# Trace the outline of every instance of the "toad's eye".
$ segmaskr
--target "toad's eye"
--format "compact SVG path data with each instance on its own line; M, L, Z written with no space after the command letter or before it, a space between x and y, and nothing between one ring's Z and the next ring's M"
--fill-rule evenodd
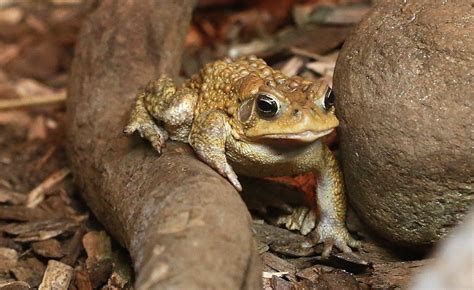
M327 110L331 109L334 105L335 99L335 95L332 89L330 87L326 92L324 99L324 109Z
M256 103L256 107L258 112L261 117L266 118L270 118L274 117L278 114L280 107L278 101L273 98L265 94L260 94L257 96Z

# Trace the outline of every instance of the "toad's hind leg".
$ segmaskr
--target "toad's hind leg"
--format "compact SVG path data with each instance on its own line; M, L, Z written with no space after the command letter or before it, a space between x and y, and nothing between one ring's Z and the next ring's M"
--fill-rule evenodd
M170 78L162 75L160 78L149 83L144 90L137 95L137 99L128 124L123 131L128 134L138 131L142 137L150 141L153 147L160 153L169 135L174 139L181 140L180 136L188 134L191 126L193 107L197 97L187 88L178 89ZM164 129L161 125L165 125ZM157 120L158 124L153 119Z

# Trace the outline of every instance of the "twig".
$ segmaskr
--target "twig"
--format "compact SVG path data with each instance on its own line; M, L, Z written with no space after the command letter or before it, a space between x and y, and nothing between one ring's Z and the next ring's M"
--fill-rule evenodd
M54 186L60 182L70 173L70 169L66 168L57 171L48 177L28 194L26 206L29 208L33 208L43 201L46 193L48 191Z
M55 145L53 146L51 146L47 151L39 160L35 166L35 170L37 170L41 168L50 158L56 150L57 148L57 146Z
M66 98L66 93L58 93L58 94L30 97L26 98L12 99L0 100L0 111L3 111L17 109L27 107L58 104L65 102Z

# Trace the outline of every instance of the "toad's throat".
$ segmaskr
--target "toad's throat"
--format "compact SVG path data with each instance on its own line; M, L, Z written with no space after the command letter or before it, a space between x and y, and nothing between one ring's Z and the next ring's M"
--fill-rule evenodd
M299 133L290 133L272 134L262 135L257 138L259 139L270 139L294 141L305 142L312 142L325 136L333 132L335 128L331 128L331 129L320 131L313 131L309 130Z

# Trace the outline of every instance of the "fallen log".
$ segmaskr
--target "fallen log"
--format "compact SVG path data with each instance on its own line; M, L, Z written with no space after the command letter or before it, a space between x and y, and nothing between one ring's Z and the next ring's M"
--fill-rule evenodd
M185 36L194 4L194 0L146 1L104 0L95 2L95 8L83 25L79 40L71 73L67 102L68 118L68 153L74 177L88 205L110 234L129 250L135 268L137 289L261 289L261 272L260 263L250 228L251 218L239 195L227 181L205 164L197 160L187 145L170 142L160 158L151 147L137 136L131 138L122 134L137 89L164 72L174 76L178 72Z

